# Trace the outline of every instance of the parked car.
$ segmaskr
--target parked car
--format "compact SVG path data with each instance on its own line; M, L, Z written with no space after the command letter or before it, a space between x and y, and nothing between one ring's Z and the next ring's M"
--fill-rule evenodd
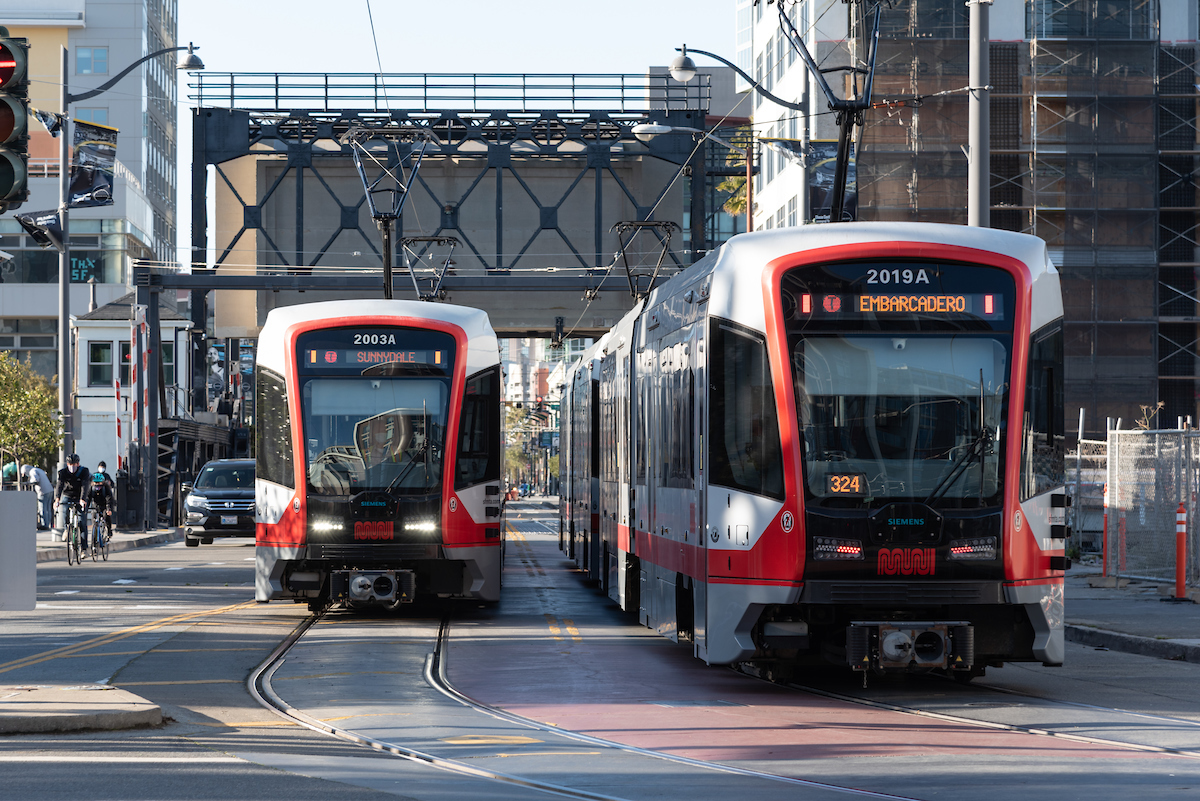
M194 548L201 543L211 544L215 537L255 536L255 499L254 495L255 461L248 459L211 460L201 470L191 487L185 486L187 493L184 500L185 545Z

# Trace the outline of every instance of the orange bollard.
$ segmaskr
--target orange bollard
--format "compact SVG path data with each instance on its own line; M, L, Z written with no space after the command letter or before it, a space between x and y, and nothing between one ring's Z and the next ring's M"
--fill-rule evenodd
M1186 598L1186 574L1187 552L1186 540L1187 524L1187 515L1185 506L1181 501L1177 511L1176 548L1176 579L1175 598L1180 599Z

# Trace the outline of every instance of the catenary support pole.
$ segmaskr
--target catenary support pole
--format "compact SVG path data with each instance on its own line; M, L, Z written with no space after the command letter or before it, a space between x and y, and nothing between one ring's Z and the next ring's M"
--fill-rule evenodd
M992 0L968 0L969 12L969 129L968 200L968 226L990 227L990 126L989 103L990 90L989 47L989 10Z

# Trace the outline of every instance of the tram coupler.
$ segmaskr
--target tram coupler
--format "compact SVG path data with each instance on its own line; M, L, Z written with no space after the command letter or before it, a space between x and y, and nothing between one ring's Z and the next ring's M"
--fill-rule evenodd
M331 575L332 597L356 604L383 604L412 603L415 597L416 585L416 573L410 570L351 570L334 570Z
M846 630L846 653L849 666L856 671L875 670L879 671L934 668L953 670L968 670L974 666L974 627L965 621L854 621Z

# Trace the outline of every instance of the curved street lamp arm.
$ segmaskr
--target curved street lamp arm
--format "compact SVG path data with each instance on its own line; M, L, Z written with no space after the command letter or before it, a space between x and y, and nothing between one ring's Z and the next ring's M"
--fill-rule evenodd
M777 97L766 90L745 72L734 64L726 59L713 53L690 47L686 47L686 52L704 55L714 59L731 68L751 85L756 91L776 104L789 109L800 111L806 110L801 104L785 101ZM675 50L682 52L682 47Z
M149 54L134 62L104 84L94 89L76 94L67 94L66 99L68 104L92 98L112 88L123 78L143 63L167 53L189 50L188 46L165 48Z

